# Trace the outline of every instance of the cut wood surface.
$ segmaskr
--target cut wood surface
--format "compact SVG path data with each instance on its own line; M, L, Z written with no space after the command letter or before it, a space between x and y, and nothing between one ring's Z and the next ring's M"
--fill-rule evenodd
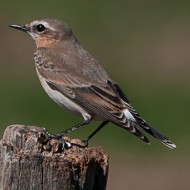
M71 139L64 136L64 140L72 146L63 147L63 140L52 139L47 146L42 144L46 138L42 129L34 126L13 125L7 127L4 133L3 138L0 142L0 189L3 190L105 190L107 181L108 171L108 155L99 147L93 147L87 148L83 147L81 141L77 139Z

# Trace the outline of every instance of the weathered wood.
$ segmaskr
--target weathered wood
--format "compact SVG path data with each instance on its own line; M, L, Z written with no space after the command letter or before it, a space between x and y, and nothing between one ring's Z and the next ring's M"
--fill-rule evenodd
M41 128L31 126L15 125L11 126L7 127L4 133L3 138L0 142L0 189L3 190L105 190L107 181L108 169L108 155L99 147L86 148L79 146L81 145L81 141L77 139L70 139L65 137L64 139L73 145L69 148L62 149L62 142L55 140L50 141L49 146L41 145L45 137Z

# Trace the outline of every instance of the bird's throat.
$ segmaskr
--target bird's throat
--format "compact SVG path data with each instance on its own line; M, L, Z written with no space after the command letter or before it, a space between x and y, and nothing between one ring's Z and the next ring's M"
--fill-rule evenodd
M44 37L40 36L42 37L38 37L36 40L37 49L38 48L42 48L40 47L47 48L54 46L52 45L57 41L55 39Z

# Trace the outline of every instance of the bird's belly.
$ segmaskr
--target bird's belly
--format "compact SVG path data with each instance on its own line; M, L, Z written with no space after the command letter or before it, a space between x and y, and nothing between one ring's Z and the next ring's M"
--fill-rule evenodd
M40 74L37 69L37 73L41 83L44 89L51 99L54 101L60 106L66 110L79 116L85 117L84 118L89 116L90 118L90 115L81 107L66 97L60 92L59 92L56 90L51 89L45 80Z
M74 103L62 94L59 92L55 90L49 89L46 88L45 90L52 100L54 101L60 106L67 111L68 111L77 115L82 116L82 113L86 112L81 108L81 107Z

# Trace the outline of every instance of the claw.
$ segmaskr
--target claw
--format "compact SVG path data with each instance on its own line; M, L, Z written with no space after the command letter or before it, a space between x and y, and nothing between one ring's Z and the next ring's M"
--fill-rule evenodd
M88 139L84 140L81 141L84 147L88 147Z
M63 152L65 148L70 148L72 146L70 142L68 142L63 139L60 140L61 149Z
M65 141L65 143L64 147L69 148L72 146L70 142Z

